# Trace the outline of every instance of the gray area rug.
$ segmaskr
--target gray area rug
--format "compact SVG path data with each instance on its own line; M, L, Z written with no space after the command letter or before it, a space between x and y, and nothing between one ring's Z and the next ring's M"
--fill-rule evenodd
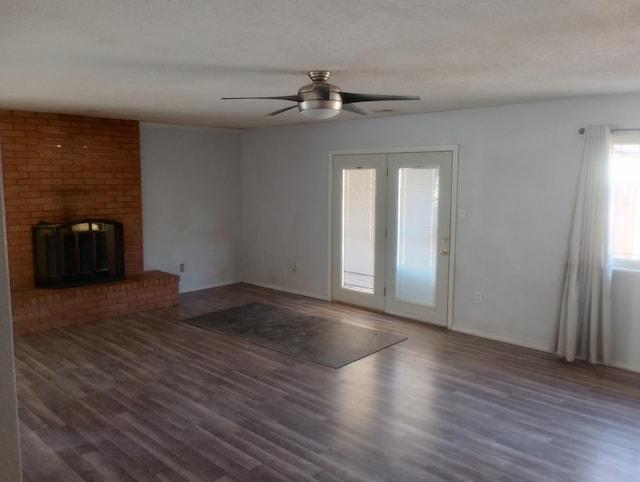
M339 368L406 339L406 337L313 316L304 315L284 309L258 303L248 304L206 314L184 320L185 323L213 331L333 368Z

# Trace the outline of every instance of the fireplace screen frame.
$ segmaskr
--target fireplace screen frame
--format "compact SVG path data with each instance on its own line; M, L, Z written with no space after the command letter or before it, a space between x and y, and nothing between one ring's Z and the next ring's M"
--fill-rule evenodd
M124 248L124 231L122 222L102 219L81 219L61 224L52 224L42 223L32 226L33 238L35 287L40 288L66 288L125 279Z

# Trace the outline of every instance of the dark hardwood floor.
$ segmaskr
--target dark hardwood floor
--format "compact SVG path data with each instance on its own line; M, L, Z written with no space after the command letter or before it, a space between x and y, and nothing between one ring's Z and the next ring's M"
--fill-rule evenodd
M604 367L561 363L553 355L451 332L425 325L353 308L240 284L181 295L179 306L16 338L15 344L24 481L259 481L263 480L316 481L640 481L640 374ZM409 339L340 369L331 369L181 323L182 319L251 301L256 301L406 335Z

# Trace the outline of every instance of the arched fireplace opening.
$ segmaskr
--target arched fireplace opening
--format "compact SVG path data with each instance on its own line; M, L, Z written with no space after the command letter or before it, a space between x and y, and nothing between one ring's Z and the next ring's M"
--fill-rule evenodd
M67 288L103 282L121 280L125 278L123 224L117 221L97 219L82 219L61 224L49 224L42 222L33 227L35 282L36 288Z

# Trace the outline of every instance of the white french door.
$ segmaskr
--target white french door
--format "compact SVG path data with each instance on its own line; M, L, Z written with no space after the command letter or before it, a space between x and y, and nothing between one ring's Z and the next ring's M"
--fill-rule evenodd
M332 299L440 325L447 325L451 239L451 215L454 150L443 150L365 154L337 154L333 156L332 269Z

